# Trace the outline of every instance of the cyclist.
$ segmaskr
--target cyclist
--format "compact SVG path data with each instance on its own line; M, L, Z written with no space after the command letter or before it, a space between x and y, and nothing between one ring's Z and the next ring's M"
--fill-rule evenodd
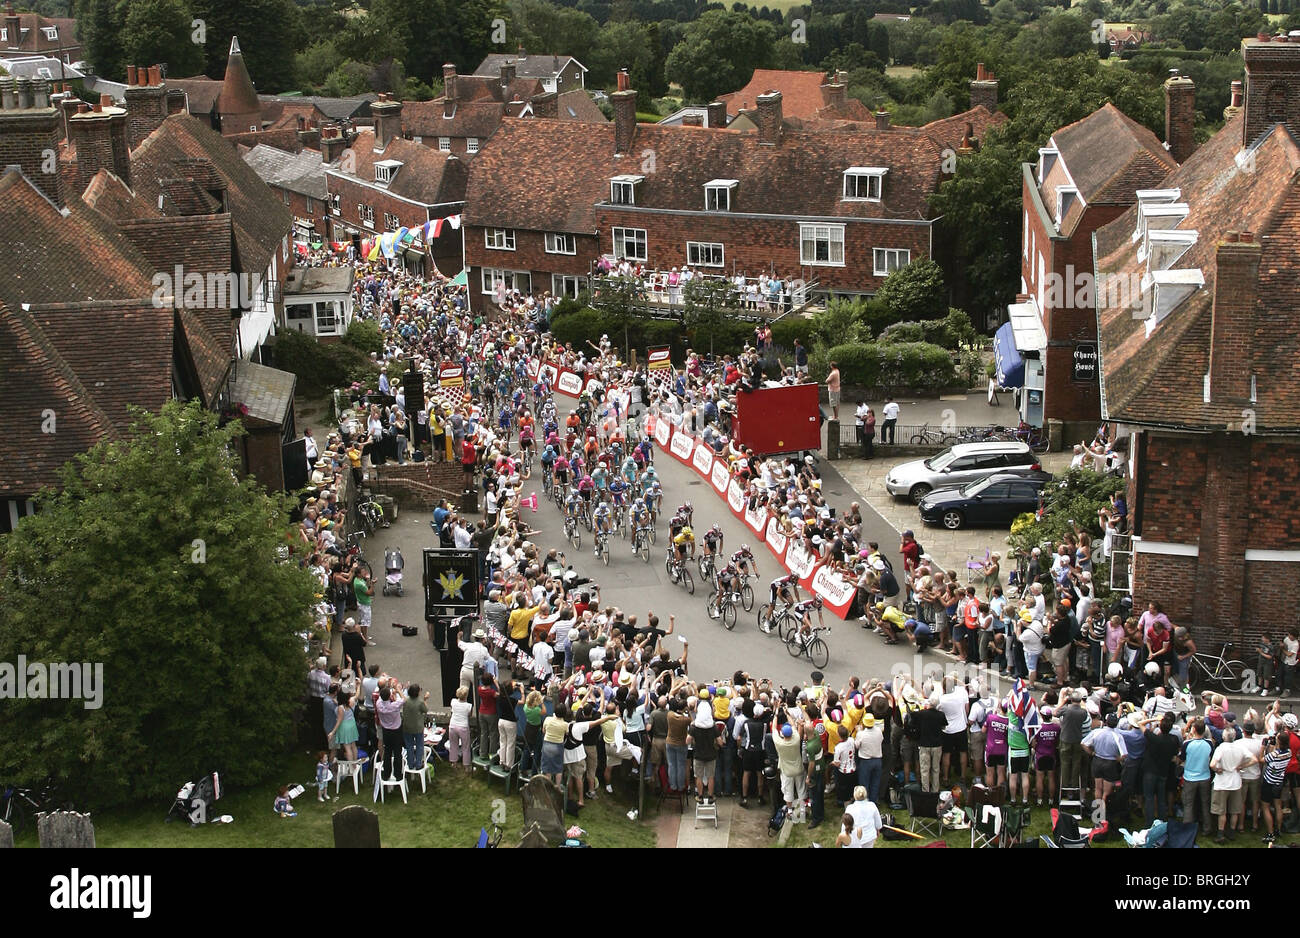
M513 413L510 408L502 407L499 417L499 426L500 436L504 439L509 439L513 418Z
M627 491L627 485L621 476L613 475L610 479L608 485L608 490L615 508L622 508L626 505Z
M688 549L691 556L694 556L695 536L689 525L682 525L671 538L679 565L684 565L687 559Z
M677 510L677 514L685 519L687 525L693 524L693 505L688 499L684 504L679 506Z
M524 462L527 462L532 452L534 442L533 429L531 425L521 425L519 433L519 442Z
M820 631L824 626L822 615L823 599L819 596L814 596L809 599L798 603L792 608L799 618L799 624L796 641L802 646L806 646L811 639L814 631L811 621L811 613L815 610L817 614L818 623L817 627Z
M592 497L595 486L592 477L584 472L579 479L577 485L578 492L583 501L589 506L592 500Z
M576 523L578 517L579 507L582 503L582 501L576 490L571 490L568 495L566 500L565 507L566 520L572 520Z
M598 498L603 502L605 501L605 495L608 485L608 472L604 465L597 462L591 470L591 478Z
M565 423L566 429L571 432L576 440L577 431L581 425L581 421L576 411L570 411Z
M556 487L563 491L565 486L567 486L570 472L570 463L563 453L557 453L554 462L554 479Z
M612 513L609 505L603 501L599 501L595 507L593 517L593 531L597 535L594 539L594 555L600 557L600 534L608 535L612 530Z
M722 598L723 594L730 594L734 600L739 590L739 572L735 565L729 562L718 570L714 577L714 586L715 592L718 597L718 613L721 613Z
M687 521L679 512L671 517L669 521L669 530L670 538L675 538L678 533L684 528L689 526Z
M552 475L557 458L554 447L548 444L540 455L540 460L545 476L554 478Z
M657 484L659 480L656 472L653 466L648 466L645 471L641 474L640 480L643 491L649 489L652 484Z
M772 613L767 622L762 626L762 631L769 633L773 631L776 614L776 605L779 599L788 608L793 606L799 599L799 577L795 574L789 573L772 581L770 587L770 602L772 606Z
M629 486L633 485L637 482L638 476L638 468L635 459L629 455L623 462L622 471L623 477Z
M758 577L756 558L748 544L742 544L740 549L731 555L731 563L736 566L743 576L753 575Z
M630 521L634 534L643 530L648 531L650 520L650 512L642 500L637 500L632 503L630 511ZM636 547L634 538L634 548Z
M715 523L711 528L706 531L703 538L704 542L705 554L713 559L716 568L722 549L724 534L719 524Z
M657 513L662 499L662 493L657 481L648 486L643 488L643 493L641 497L641 501L644 505L647 511L648 516L653 520Z

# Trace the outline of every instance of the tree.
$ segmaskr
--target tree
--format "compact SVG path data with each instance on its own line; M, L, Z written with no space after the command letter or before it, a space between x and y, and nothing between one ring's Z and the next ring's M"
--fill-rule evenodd
M698 343L706 333L709 339L709 353L713 354L715 333L726 318L726 310L733 305L730 283L724 278L711 278L695 277L683 288L683 324L693 342Z
M876 298L887 305L893 314L906 321L918 321L943 317L948 311L947 292L941 267L931 259L914 261L892 272L885 278L876 294Z
M179 75L190 75L201 69L204 63L201 49L192 39L192 15L184 0L132 0L121 35L122 47L127 61L138 65L166 63L170 74Z
M776 37L775 27L769 22L756 20L747 15L715 10L707 12L688 26L682 41L673 48L664 66L668 81L680 83L686 97L694 101L711 101L719 95L741 88L751 76L754 69L768 66L771 59Z
M171 401L156 416L138 412L125 438L101 443L62 468L62 492L45 491L38 499L40 509L0 543L0 661L88 662L102 665L102 707L88 710L81 699L8 699L0 713L0 777L33 782L52 775L78 807L101 807L135 801L167 802L181 782L216 768L228 784L244 786L267 780L292 737L305 671L304 634L313 628L314 579L296 564L276 561L287 540L289 500L267 494L254 478L239 479L238 422L221 427L216 416L195 403Z
M91 62L96 75L113 80L121 80L125 73L120 36L124 16L115 0L81 0L77 9L78 31L83 42L86 58Z
M248 71L259 93L272 93L293 89L295 84L295 53L300 47L302 16L293 0L189 0L194 18L204 20L206 39L203 49L205 60L204 72L212 78L224 77L231 36L237 36Z
M304 91L321 87L331 73L342 64L343 58L332 41L327 40L314 43L295 56L295 70L297 83Z

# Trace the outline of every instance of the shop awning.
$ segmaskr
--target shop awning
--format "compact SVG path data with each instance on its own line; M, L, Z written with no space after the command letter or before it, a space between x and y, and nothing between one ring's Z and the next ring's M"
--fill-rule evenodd
M1035 305L1032 301L1008 305L1009 321L998 329L994 339L995 360L998 371L999 384L1003 387L1022 387L1024 383L1024 353L1035 353L1029 357L1037 358L1045 349L1047 344L1045 331Z
M1024 361L1015 348L1013 325L1009 322L1002 325L997 331L994 338L994 350L998 384L1003 388L1022 387L1024 383Z

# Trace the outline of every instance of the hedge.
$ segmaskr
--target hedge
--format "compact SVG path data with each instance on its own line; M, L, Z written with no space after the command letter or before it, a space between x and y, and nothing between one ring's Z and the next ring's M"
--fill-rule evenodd
M311 336L295 331L284 331L273 338L273 355L275 366L298 376L298 392L314 398L358 382L369 389L378 386L378 368L370 362L368 354L350 342L321 343Z
M687 347L706 355L711 345L715 355L738 355L746 343L754 340L753 324L727 320L686 330L680 321L668 319L634 318L627 324L626 341L643 356L649 346L670 345L673 360L681 364ZM551 324L551 333L559 343L572 343L575 348L585 348L587 339L594 341L602 334L608 334L615 346L622 348L625 341L623 323L591 307L572 310L558 308Z
M844 384L876 389L894 389L938 390L958 384L957 369L950 353L940 346L917 342L888 343L860 343L835 346L828 350L818 349L814 354L815 373L823 381L831 360L838 363Z
M878 336L877 341L888 344L924 342L938 345L950 350L973 343L976 338L976 333L966 313L958 309L950 309L946 318L912 322L899 322L888 327Z

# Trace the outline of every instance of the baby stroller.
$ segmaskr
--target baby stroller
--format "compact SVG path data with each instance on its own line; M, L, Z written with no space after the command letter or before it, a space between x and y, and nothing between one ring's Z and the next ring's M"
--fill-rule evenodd
M208 809L211 803L221 797L221 786L218 774L216 772L201 777L197 782L187 782L178 792L165 821L169 822L176 818L188 820L193 827L209 822Z
M402 581L403 577L404 559L399 548L387 548L385 554L385 583L382 591L384 596L392 595L403 596Z

